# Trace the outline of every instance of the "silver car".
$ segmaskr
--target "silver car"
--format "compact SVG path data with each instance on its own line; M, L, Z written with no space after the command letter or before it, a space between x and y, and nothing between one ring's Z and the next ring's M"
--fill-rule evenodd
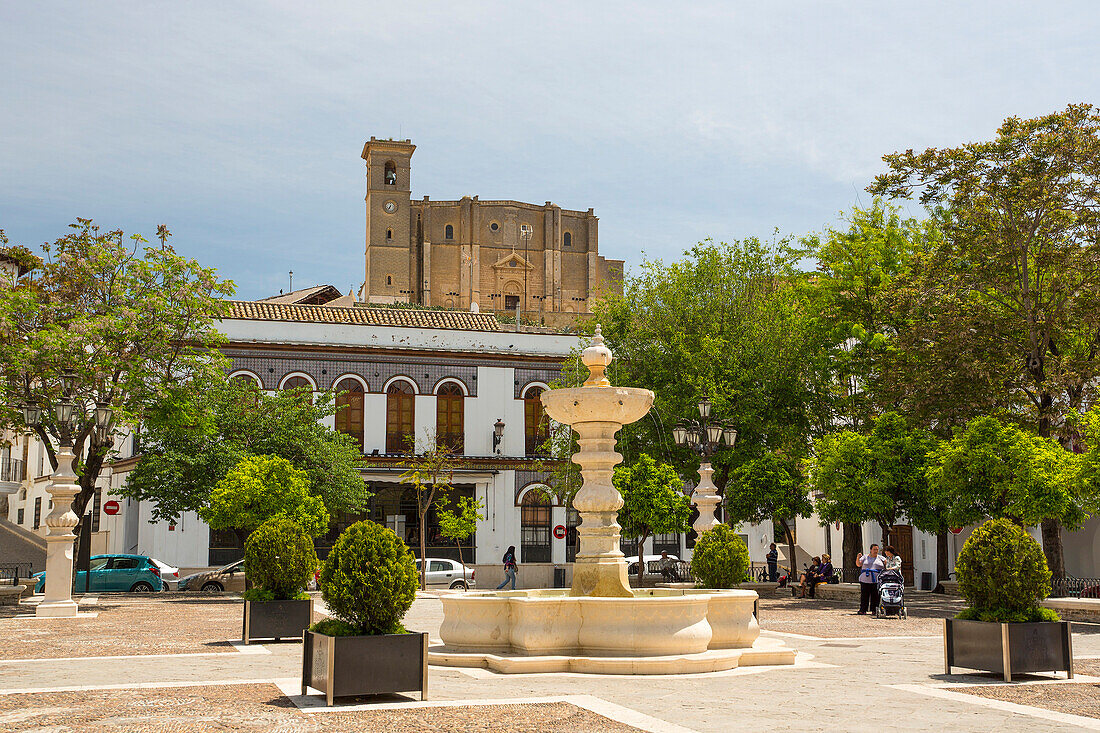
M178 591L184 591L221 592L225 591L236 592L242 592L245 588L245 571L243 559L235 562L218 569L190 575L180 580L178 584Z
M475 587L475 570L454 560L444 559L428 558L428 563L426 575L426 586L431 587L442 587L452 589L466 590ZM418 558L415 562L418 574L421 568L421 562Z

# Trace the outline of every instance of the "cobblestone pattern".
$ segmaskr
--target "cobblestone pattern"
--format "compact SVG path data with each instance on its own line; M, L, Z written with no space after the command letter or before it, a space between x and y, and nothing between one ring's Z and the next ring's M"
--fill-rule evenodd
M578 733L587 732L626 733L638 730L567 703L431 708L344 712L302 713L272 684L246 684L229 686L172 688L62 693L14 694L0 696L0 729L7 731L124 731L132 733L151 731L278 731L404 733L421 730L436 733L501 730L540 733ZM364 702L368 699L347 699L340 702Z

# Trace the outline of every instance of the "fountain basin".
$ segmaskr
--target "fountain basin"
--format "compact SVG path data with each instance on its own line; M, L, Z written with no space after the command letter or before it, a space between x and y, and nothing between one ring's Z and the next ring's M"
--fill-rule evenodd
M634 589L632 598L570 596L568 589L557 589L449 594L442 597L444 619L439 635L448 649L459 652L501 652L526 655L657 656L676 654L698 654L710 649L750 648L760 633L753 611L757 593L743 590L656 589Z
M570 596L567 589L458 593L441 596L445 618L439 632L444 645L429 648L429 662L434 665L487 668L506 673L567 671L612 674L657 674L714 672L739 666L794 664L795 653L776 640L762 640L753 607L758 597L755 591L657 588L633 590L632 598Z

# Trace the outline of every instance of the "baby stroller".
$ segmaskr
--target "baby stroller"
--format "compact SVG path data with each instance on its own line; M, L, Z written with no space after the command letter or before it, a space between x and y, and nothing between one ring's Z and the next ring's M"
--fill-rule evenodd
M878 606L872 610L875 618L895 615L899 618L907 618L907 612L904 602L904 579L899 569L888 569L881 572L877 580L877 588L879 599Z

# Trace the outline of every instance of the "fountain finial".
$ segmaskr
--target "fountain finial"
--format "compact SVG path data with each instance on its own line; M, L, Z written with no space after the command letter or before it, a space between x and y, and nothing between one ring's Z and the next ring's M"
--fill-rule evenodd
M591 345L584 350L581 355L581 360L589 370L590 374L583 387L605 387L610 386L610 382L604 372L613 359L613 353L604 343L600 325L597 323Z

